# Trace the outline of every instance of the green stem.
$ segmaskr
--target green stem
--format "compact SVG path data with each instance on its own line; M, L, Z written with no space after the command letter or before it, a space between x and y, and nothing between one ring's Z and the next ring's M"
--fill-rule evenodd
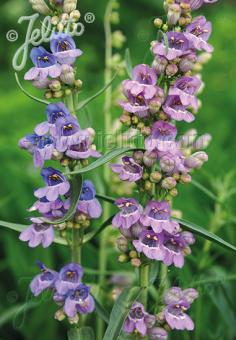
M72 261L76 263L81 263L81 254L82 236L83 238L81 230L74 227L73 226L72 233Z
M148 265L142 265L139 269L139 284L141 288L145 288L144 289L142 292L140 299L141 303L144 305L145 309L147 308L148 296L148 289L147 289L149 285L149 272L150 266Z

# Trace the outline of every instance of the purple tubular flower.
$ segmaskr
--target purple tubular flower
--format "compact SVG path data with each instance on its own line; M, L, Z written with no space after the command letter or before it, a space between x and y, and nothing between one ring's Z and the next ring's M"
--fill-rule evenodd
M148 258L155 260L162 261L164 257L164 253L162 247L163 237L162 232L158 234L151 230L144 230L140 235L139 240L134 240L133 243L134 246L139 253L144 253L144 255Z
M33 248L38 246L38 245L42 244L43 248L47 248L48 247L53 243L54 239L54 230L52 225L46 224L42 224L44 223L38 224L34 223L20 233L19 240L28 242L29 247Z
M115 215L112 221L112 225L115 227L119 228L128 229L133 225L139 221L143 209L142 207L135 199L131 198L120 198L115 201L115 205L120 209L120 212Z
M150 152L154 150L155 149L159 150L159 147L167 142L171 142L175 140L177 134L177 130L175 126L169 123L160 120L154 123L152 128L151 135L147 138L145 140L145 149Z
M175 96L179 96L182 104L185 106L189 106L193 107L194 111L198 109L198 101L195 95L198 91L202 83L200 79L197 77L184 77L186 76L179 78L175 83L170 89L168 94L171 95Z
M74 159L86 159L90 157L93 157L98 158L102 155L100 153L93 149L92 150L91 144L92 146L92 141L91 136L87 130L82 131L81 129L81 136L83 132L83 137L77 144L69 146L66 152L66 155L71 158Z
M154 317L145 312L144 307L141 303L135 302L131 308L127 318L125 321L124 326L124 332L130 334L136 331L144 337L147 333L149 325L148 318L151 317L149 316Z
M63 307L65 314L69 317L75 317L78 312L81 314L85 314L93 312L95 308L95 303L93 298L90 293L90 288L87 286L83 284L79 284L75 289L70 292L65 301L64 308Z
M87 138L87 131L83 130L81 130L77 119L71 115L64 118L61 118L56 121L56 149L60 152L64 152L70 147L74 145L76 145L80 143Z
M63 295L67 294L70 290L75 290L80 283L83 275L83 271L82 267L78 264L74 263L70 263L62 268L59 273L58 277L55 283L55 287L57 291L58 294Z
M81 212L88 215L91 218L98 218L101 216L102 212L102 208L99 202L96 197L96 191L94 186L92 182L88 180L84 180L86 181L83 181L82 189L79 202L77 207L77 211Z
M164 310L164 314L166 321L172 329L183 330L185 329L190 330L194 330L194 324L190 317L185 313L190 307L191 303L198 297L198 292L194 289L190 288L183 291L178 287L173 287L165 294L164 301L166 305Z
M42 136L48 133L49 131L52 136L55 136L55 127L56 121L60 118L65 118L69 116L70 116L70 114L64 103L60 102L58 103L52 103L48 105L46 110L47 116L47 121L40 124L36 126L35 131L36 135Z
M211 4L216 2L219 0L176 0L177 3L185 3L189 4L192 10L196 10L200 8L203 4Z
M150 201L147 205L145 209L143 214L140 219L141 223L145 226L151 226L151 227L155 233L159 233L163 231L164 230L170 233L175 233L180 230L178 229L180 228L178 223L170 219L170 206L168 202L166 201Z
M164 238L164 240L162 246L165 254L163 260L164 264L168 266L172 264L173 263L176 267L181 268L183 267L184 263L184 252L187 248L188 249L188 253L191 253L189 246L190 245L194 244L195 240L195 239L192 233L188 232L181 232L174 235L169 234L165 233Z
M63 204L64 204L62 200L58 198L56 201L52 202L48 201L46 197L43 197L34 203L32 207L27 210L31 212L33 211L37 211L42 214L46 214L50 212L53 212L53 214L57 215L56 211L60 211L61 208L62 210Z
M70 184L69 183L66 179L61 172L51 167L47 168L43 168L41 172L41 176L42 176L47 186L43 188L41 188L35 191L34 194L37 198L41 198L46 197L47 200L51 202L57 200L57 199L60 195L64 195L68 192L70 188Z
M165 45L165 43L164 39L160 42L157 41L152 47L152 52L153 52L155 56L159 56L164 57L170 61L182 56L188 53L189 51L189 42L184 33L178 32L168 32L167 34L168 42L168 46Z
M137 163L136 163L132 157L124 156L122 159L123 165L115 164L110 165L112 171L119 174L120 179L124 181L135 182L141 179L143 174L143 168Z
M54 143L53 139L49 136L40 136L34 133L35 134L28 135L24 138L32 145L27 149L33 154L34 165L36 168L41 167L44 165L44 161L46 160L50 160L52 157L54 149Z
M151 85L155 86L157 82L157 77L156 73L154 69L145 64L140 64L135 67L132 72L132 79L140 84L147 85Z
M212 26L210 22L207 22L206 18L204 16L200 16L195 18L191 24L186 27L186 31L185 35L195 49L199 50L203 50L209 53L213 53L213 48L207 41L209 38L211 34L212 30Z
M166 100L162 108L163 108L163 110L170 118L178 121L182 121L183 120L189 123L193 121L195 119L194 115L190 112L185 109L189 106L188 105L184 105L179 95L169 95Z
M81 56L83 52L79 49L76 48L76 45L73 39L69 34L63 33L53 33L50 40L50 47L53 54L56 58L60 64L73 64L75 61L77 57Z
M60 76L61 72L61 67L57 62L56 58L51 53L47 52L44 48L40 46L41 47L34 47L31 51L30 55L31 59L35 66L35 67L32 68L25 74L24 79L27 80L40 80L40 81L45 79L49 76L52 78L56 78Z
M58 273L45 267L43 264L39 263L40 268L42 272L39 274L31 281L30 286L31 291L35 297L36 296L37 296L43 291L50 288L50 289L54 288L54 284L58 276Z

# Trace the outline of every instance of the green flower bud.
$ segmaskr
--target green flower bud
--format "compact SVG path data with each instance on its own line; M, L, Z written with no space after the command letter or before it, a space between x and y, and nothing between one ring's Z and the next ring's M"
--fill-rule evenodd
M50 9L47 5L44 0L29 0L29 1L32 6L33 10L34 10L39 13L45 15L46 15L50 14L51 10Z
M154 21L154 26L159 29L160 28L162 27L163 23L162 19L160 18L156 18Z
M126 238L122 236L120 236L116 241L117 248L123 253L126 253L128 250L128 242Z
M151 173L150 178L151 182L155 183L159 183L162 178L162 174L160 172L156 171Z
M162 188L169 190L173 189L176 185L177 184L176 180L172 177L166 177L166 178L162 180L161 184Z
M138 256L138 255L137 251L133 250L129 252L129 257L134 259L135 258L139 257Z
M54 318L59 321L63 321L66 317L66 316L63 310L61 309L60 309L55 313Z
M127 255L123 254L118 257L118 261L121 263L125 263L129 261L129 257Z
M60 81L56 80L52 80L49 86L49 87L53 92L60 91L61 89L61 85Z
M77 0L64 0L63 8L64 12L69 13L70 13L76 9L77 5Z
M133 258L131 261L131 265L138 268L138 267L142 266L140 265L142 264L140 259L138 258Z
M126 39L126 38L123 33L119 30L118 30L114 32L113 31L112 38L112 43L113 47L117 48L118 49L122 48L124 43L125 43Z

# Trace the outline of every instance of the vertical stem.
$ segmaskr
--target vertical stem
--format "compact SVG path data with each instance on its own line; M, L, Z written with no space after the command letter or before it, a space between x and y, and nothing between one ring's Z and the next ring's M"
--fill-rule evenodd
M76 263L81 263L81 246L82 240L81 233L80 229L73 227L72 232L72 261Z
M139 284L141 288L145 288L144 289L142 292L140 299L141 302L144 306L146 310L147 307L148 297L148 289L147 289L149 285L149 270L150 266L148 265L142 265L139 269Z

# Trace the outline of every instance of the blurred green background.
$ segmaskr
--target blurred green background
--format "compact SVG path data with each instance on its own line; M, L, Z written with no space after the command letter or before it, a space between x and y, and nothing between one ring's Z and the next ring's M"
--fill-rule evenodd
M213 23L213 31L211 42L215 48L213 59L204 67L203 76L206 86L201 97L203 105L196 120L191 126L197 128L200 134L208 132L213 136L213 141L209 149L209 162L194 177L217 195L225 204L217 204L196 188L191 185L181 188L179 197L175 200L175 208L183 211L185 218L217 232L220 236L236 245L236 215L234 189L236 185L235 175L236 159L235 116L236 90L236 68L235 64L236 42L234 37L236 17L235 1L220 0L217 4L203 8L204 13ZM31 158L26 152L19 149L17 145L19 139L27 133L31 132L36 124L45 119L44 106L29 99L18 88L15 81L11 61L16 50L24 40L26 25L17 25L17 19L23 15L31 15L32 11L27 0L2 0L0 7L1 19L0 24L1 30L0 61L1 70L0 119L0 160L0 219L18 223L26 223L27 209L34 200L32 192L41 182L38 170L33 169ZM0 290L0 340L21 339L66 339L67 326L52 319L57 307L46 298L39 304L20 314L15 313L17 309L27 298L27 291L30 280L37 272L35 262L38 258L48 266L57 269L67 262L70 255L66 248L54 245L47 249L29 249L26 244L19 241L17 233L2 228L0 240L0 271L1 275ZM193 285L198 288L201 296L192 309L192 315L196 323L196 330L190 334L174 332L171 339L189 339L202 340L219 339L229 340L236 339L236 282L236 263L234 255L214 245L210 247L199 237L193 249L193 255L186 260L186 265L182 271L170 267L170 275L173 284L180 284L185 287ZM94 23L86 25L86 33L77 40L79 46L84 52L78 63L78 74L84 83L81 99L88 97L103 86L104 56L104 42L103 19L106 1L80 0L79 4L82 15L88 12L95 13L96 19ZM121 23L116 27L124 31L134 64L152 61L148 52L150 41L154 39L156 34L152 22L155 17L163 14L160 0L121 0L120 8ZM103 130L103 98L101 97L89 104L90 124L97 129ZM83 264L90 268L97 268L96 250L99 244L95 241L83 252ZM6 33L11 29L15 29L19 34L19 40L13 43L6 40ZM116 262L117 253L113 251L109 260L109 270L124 268ZM97 188L102 187L101 169L95 177ZM41 93L25 83L25 89L40 97ZM82 113L79 119L84 126L88 124L86 117ZM96 276L86 275L87 282L96 282ZM181 123L179 127L181 132L187 131L187 124ZM114 109L114 119L119 116L120 110ZM26 68L19 76L22 78Z

